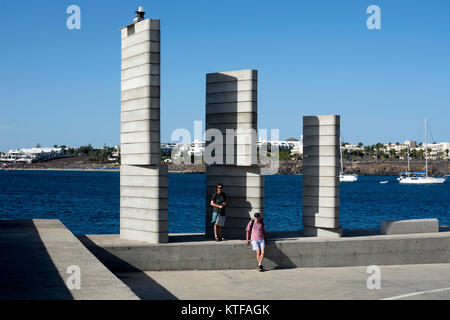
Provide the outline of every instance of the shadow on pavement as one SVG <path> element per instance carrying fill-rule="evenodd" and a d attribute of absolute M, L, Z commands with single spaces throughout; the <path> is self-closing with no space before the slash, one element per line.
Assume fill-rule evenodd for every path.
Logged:
<path fill-rule="evenodd" d="M 33 221 L 31 220 L 4 220 L 0 222 L 0 300 L 73 300 L 73 297 L 66 285 L 65 280 L 61 277 L 46 248 Z"/>
<path fill-rule="evenodd" d="M 87 237 L 84 235 L 79 235 L 78 238 L 92 254 L 112 272 L 142 300 L 178 300 L 176 296 L 175 296 L 141 270 L 133 266 L 102 248 L 98 246 Z"/>

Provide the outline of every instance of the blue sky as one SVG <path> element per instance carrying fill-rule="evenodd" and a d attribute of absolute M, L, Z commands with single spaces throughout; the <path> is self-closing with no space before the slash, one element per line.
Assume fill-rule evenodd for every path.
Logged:
<path fill-rule="evenodd" d="M 450 141 L 450 2 L 446 0 L 420 1 L 302 0 L 288 1 L 215 1 L 143 1 L 63 0 L 19 1 L 1 0 L 0 5 L 0 35 L 2 42 L 0 53 L 0 151 L 21 147 L 62 145 L 78 146 L 90 143 L 95 146 L 118 145 L 120 139 L 120 27 L 131 23 L 137 6 L 142 5 L 150 18 L 161 19 L 162 50 L 161 117 L 162 141 L 167 142 L 173 130 L 184 127 L 193 133 L 194 120 L 204 120 L 205 96 L 205 73 L 252 68 L 259 71 L 258 94 L 258 127 L 268 129 L 280 129 L 280 138 L 300 137 L 303 115 L 341 114 L 341 130 L 345 140 L 353 143 L 402 142 L 406 138 L 423 141 L 423 117 L 428 119 L 434 137 L 439 141 Z M 68 30 L 66 8 L 73 3 L 81 7 L 81 30 Z M 381 30 L 368 30 L 366 8 L 373 3 L 381 8 Z"/>

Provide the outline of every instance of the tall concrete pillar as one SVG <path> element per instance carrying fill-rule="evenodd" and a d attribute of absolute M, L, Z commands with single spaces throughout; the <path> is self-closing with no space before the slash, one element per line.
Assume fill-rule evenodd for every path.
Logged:
<path fill-rule="evenodd" d="M 143 241 L 154 243 L 168 242 L 168 184 L 167 167 L 160 164 L 160 20 L 142 18 L 145 13 L 140 10 L 134 24 L 121 28 L 122 47 L 121 78 L 121 152 L 120 185 L 120 236 L 127 239 Z"/>
<path fill-rule="evenodd" d="M 211 220 L 213 209 L 210 205 L 211 197 L 216 190 L 216 184 L 222 183 L 227 196 L 226 217 L 226 222 L 223 232 L 224 236 L 230 238 L 245 238 L 245 226 L 256 211 L 264 215 L 264 179 L 257 164 L 257 70 L 241 70 L 236 71 L 206 74 L 206 146 L 205 150 L 206 172 L 206 235 L 213 235 Z M 208 155 L 212 147 L 214 155 L 215 162 L 211 162 Z"/>
<path fill-rule="evenodd" d="M 340 116 L 303 116 L 303 152 L 304 156 L 303 165 L 303 224 L 305 236 L 315 236 L 338 237 L 342 236 L 342 229 L 340 228 L 339 213 L 340 206 L 339 201 L 340 196 L 339 189 L 340 184 L 339 180 L 340 126 Z"/>

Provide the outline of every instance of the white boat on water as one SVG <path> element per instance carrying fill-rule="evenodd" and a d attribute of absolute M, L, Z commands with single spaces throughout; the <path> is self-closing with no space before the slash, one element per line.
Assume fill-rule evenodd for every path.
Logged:
<path fill-rule="evenodd" d="M 425 118 L 425 161 L 426 165 L 425 167 L 425 171 L 415 172 L 410 172 L 410 168 L 409 147 L 408 150 L 408 171 L 406 172 L 400 173 L 400 177 L 397 179 L 400 184 L 441 184 L 445 182 L 447 176 L 441 177 L 433 177 L 428 175 L 428 162 L 427 139 L 427 123 Z"/>
<path fill-rule="evenodd" d="M 340 144 L 340 157 L 341 163 L 340 174 L 339 179 L 340 177 L 340 182 L 354 182 L 358 180 L 358 179 L 357 175 L 353 174 L 344 174 L 343 167 L 342 147 Z"/>
<path fill-rule="evenodd" d="M 340 182 L 353 182 L 357 181 L 358 178 L 357 175 L 353 174 L 343 174 L 341 171 L 340 178 Z"/>
<path fill-rule="evenodd" d="M 426 171 L 422 172 L 407 172 L 401 173 L 399 178 L 398 179 L 399 183 L 404 184 L 441 184 L 445 182 L 446 178 L 447 177 L 434 177 L 428 176 Z"/>

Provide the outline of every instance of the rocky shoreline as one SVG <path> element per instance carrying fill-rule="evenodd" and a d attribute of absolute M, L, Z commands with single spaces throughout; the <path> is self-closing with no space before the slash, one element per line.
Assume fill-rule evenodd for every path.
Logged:
<path fill-rule="evenodd" d="M 400 172 L 404 172 L 408 170 L 408 166 L 407 161 L 362 161 L 354 162 L 346 161 L 344 164 L 344 173 L 352 173 L 363 176 L 366 175 L 394 176 L 398 176 Z M 303 170 L 302 161 L 285 161 L 280 164 L 279 174 L 302 174 Z M 450 161 L 444 161 L 443 164 L 444 169 L 441 168 L 441 164 L 437 161 L 429 162 L 429 174 L 450 174 Z M 410 166 L 411 171 L 425 171 L 425 163 L 424 159 L 419 161 L 411 161 Z"/>
<path fill-rule="evenodd" d="M 352 173 L 363 176 L 366 175 L 394 176 L 398 176 L 400 172 L 405 172 L 408 168 L 407 161 L 366 161 L 352 162 L 348 162 L 344 162 L 344 173 Z M 303 174 L 303 166 L 302 161 L 282 161 L 277 174 Z M 179 165 L 169 164 L 169 172 L 186 173 L 205 173 L 205 165 Z M 429 163 L 429 174 L 450 174 L 450 162 L 448 161 L 443 162 L 444 170 L 441 168 L 441 164 L 438 162 Z M 411 171 L 425 171 L 425 161 L 412 161 L 410 164 Z"/>
<path fill-rule="evenodd" d="M 17 170 L 74 170 L 97 171 L 119 171 L 119 166 L 115 164 L 109 164 L 93 163 L 85 159 L 76 158 L 78 159 L 60 159 L 46 162 L 27 165 L 18 165 L 6 167 L 4 169 Z M 407 171 L 407 161 L 360 161 L 354 162 L 346 161 L 344 164 L 344 173 L 353 173 L 361 176 L 366 175 L 397 176 L 401 172 Z M 205 173 L 206 165 L 186 164 L 168 164 L 168 170 L 172 173 Z M 303 174 L 303 169 L 302 161 L 282 161 L 277 174 Z M 429 162 L 429 174 L 450 174 L 450 161 L 443 161 L 443 170 L 439 161 Z M 411 161 L 411 171 L 424 171 L 425 165 L 425 160 Z"/>

